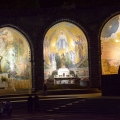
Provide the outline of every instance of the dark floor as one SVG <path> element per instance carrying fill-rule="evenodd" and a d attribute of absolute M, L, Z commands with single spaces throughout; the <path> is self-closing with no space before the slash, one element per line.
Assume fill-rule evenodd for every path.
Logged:
<path fill-rule="evenodd" d="M 43 111 L 37 112 L 39 113 L 34 112 L 32 113 L 28 113 L 27 109 L 13 109 L 12 115 L 10 116 L 5 115 L 1 116 L 0 115 L 0 120 L 120 120 L 120 114 L 104 114 L 96 113 L 98 114 L 90 113 L 63 113 L 65 112 L 59 113 L 50 113 Z M 77 98 L 90 98 L 90 99 L 94 98 L 105 99 L 106 101 L 106 98 L 110 100 L 111 99 L 117 99 L 119 102 L 120 98 L 120 97 L 116 96 L 118 97 L 113 96 L 115 97 L 109 96 L 111 97 L 106 96 L 102 97 L 101 94 L 102 93 L 95 93 L 91 94 L 83 94 L 67 95 L 54 95 L 56 96 L 52 95 L 44 96 L 44 99 L 53 99 L 54 97 L 58 99 L 62 98 L 60 97 Z"/>
<path fill-rule="evenodd" d="M 29 113 L 25 112 L 25 114 L 23 110 L 23 113 L 21 110 L 20 113 L 17 113 L 13 112 L 12 116 L 9 116 L 5 115 L 0 118 L 0 120 L 118 120 L 120 119 L 120 115 L 108 114 L 62 114 L 64 113 L 60 114 L 55 114 L 41 113 L 43 112 L 37 113 Z"/>

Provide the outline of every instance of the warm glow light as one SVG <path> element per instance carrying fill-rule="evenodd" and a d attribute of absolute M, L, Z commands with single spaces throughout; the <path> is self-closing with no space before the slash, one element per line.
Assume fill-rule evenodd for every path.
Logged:
<path fill-rule="evenodd" d="M 113 26 L 111 25 L 108 27 L 111 28 Z"/>
<path fill-rule="evenodd" d="M 75 44 L 72 42 L 71 43 L 71 44 L 74 48 Z"/>
<path fill-rule="evenodd" d="M 54 47 L 55 45 L 53 42 L 52 46 Z"/>
<path fill-rule="evenodd" d="M 118 38 L 117 40 L 116 38 L 115 42 L 119 42 Z"/>
<path fill-rule="evenodd" d="M 14 66 L 14 64 L 12 63 L 10 63 L 10 68 L 13 72 Z"/>

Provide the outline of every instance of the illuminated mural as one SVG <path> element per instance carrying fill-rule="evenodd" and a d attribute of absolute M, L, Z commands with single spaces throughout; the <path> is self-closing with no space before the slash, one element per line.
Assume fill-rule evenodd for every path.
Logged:
<path fill-rule="evenodd" d="M 75 82 L 76 77 L 81 79 L 82 80 L 89 80 L 88 53 L 88 49 L 87 40 L 85 35 L 81 29 L 75 25 L 71 23 L 67 22 L 61 22 L 51 27 L 47 32 L 44 38 L 43 51 L 44 51 L 43 56 L 44 54 L 44 79 L 51 83 L 58 84 L 74 84 Z"/>
<path fill-rule="evenodd" d="M 102 73 L 103 75 L 108 74 L 117 74 L 118 72 L 118 68 L 120 64 L 120 15 L 118 15 L 116 16 L 111 19 L 105 24 L 101 33 L 101 53 L 102 51 L 101 57 L 102 69 Z"/>
<path fill-rule="evenodd" d="M 23 89 L 30 88 L 31 74 L 31 65 L 30 48 L 28 43 L 26 39 L 21 33 L 14 29 L 9 27 L 5 27 L 0 29 L 0 87 L 4 87 L 16 89 Z M 2 81 L 4 77 L 5 78 L 7 79 L 6 83 L 7 82 L 5 86 Z"/>

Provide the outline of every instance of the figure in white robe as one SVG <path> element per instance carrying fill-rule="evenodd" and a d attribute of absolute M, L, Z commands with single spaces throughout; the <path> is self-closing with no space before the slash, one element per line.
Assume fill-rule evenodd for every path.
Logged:
<path fill-rule="evenodd" d="M 72 62 L 73 66 L 75 63 L 75 59 L 76 57 L 74 52 L 72 51 L 70 51 L 70 58 Z"/>
<path fill-rule="evenodd" d="M 67 38 L 63 31 L 61 29 L 60 34 L 58 37 L 57 44 L 56 42 L 57 49 L 68 49 L 68 43 Z"/>
<path fill-rule="evenodd" d="M 53 72 L 55 69 L 56 71 L 56 64 L 55 55 L 53 51 L 50 55 L 50 59 L 52 67 Z"/>

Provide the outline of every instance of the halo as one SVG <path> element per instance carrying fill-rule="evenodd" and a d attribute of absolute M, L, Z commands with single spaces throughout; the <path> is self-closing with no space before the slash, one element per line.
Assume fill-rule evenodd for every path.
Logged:
<path fill-rule="evenodd" d="M 66 29 L 62 27 L 63 28 L 58 28 L 57 33 L 57 34 L 61 34 L 60 33 L 62 30 L 65 35 L 67 31 Z"/>

